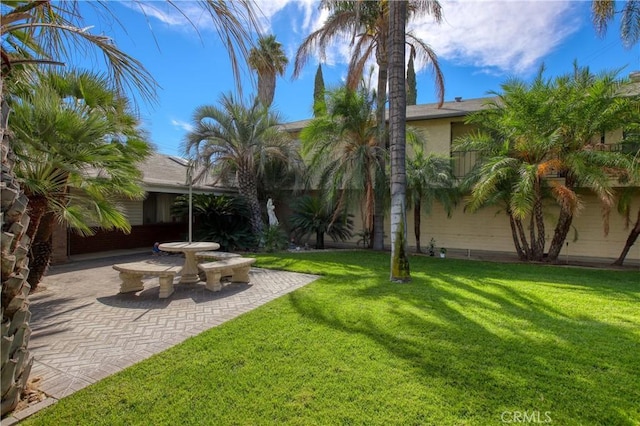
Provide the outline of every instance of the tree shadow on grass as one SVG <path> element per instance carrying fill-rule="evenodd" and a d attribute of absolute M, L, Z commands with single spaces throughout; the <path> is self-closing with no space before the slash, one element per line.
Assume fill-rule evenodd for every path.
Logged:
<path fill-rule="evenodd" d="M 346 290 L 332 300 L 314 300 L 313 293 L 293 293 L 289 298 L 301 315 L 338 330 L 370 339 L 410 366 L 425 387 L 441 384 L 443 396 L 461 421 L 468 421 L 470 415 L 499 424 L 501 412 L 509 411 L 549 412 L 554 424 L 635 424 L 640 420 L 638 379 L 640 372 L 637 356 L 640 351 L 640 338 L 633 330 L 640 326 L 640 322 L 631 305 L 639 296 L 634 284 L 609 282 L 591 285 L 580 283 L 581 272 L 570 274 L 555 282 L 546 274 L 519 268 L 481 267 L 465 272 L 455 272 L 457 266 L 451 265 L 451 269 L 431 268 L 427 274 L 415 273 L 412 283 L 404 285 L 389 283 L 386 276 L 381 276 L 377 284 L 364 286 L 352 281 L 352 290 Z M 581 307 L 568 314 L 560 306 L 563 298 L 580 300 L 595 295 L 603 302 L 626 312 L 631 323 L 626 324 L 599 313 L 598 307 Z M 525 289 L 509 282 L 509 277 L 517 281 L 533 280 Z M 368 304 L 377 305 L 374 310 L 352 308 Z M 534 285 L 534 278 L 543 278 L 543 282 Z"/>

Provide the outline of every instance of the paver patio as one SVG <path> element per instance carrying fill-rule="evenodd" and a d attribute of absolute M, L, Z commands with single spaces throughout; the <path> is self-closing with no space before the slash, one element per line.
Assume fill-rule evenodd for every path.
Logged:
<path fill-rule="evenodd" d="M 232 283 L 215 293 L 205 289 L 204 283 L 175 285 L 175 292 L 167 299 L 158 299 L 159 286 L 157 278 L 144 279 L 145 289 L 138 293 L 119 294 L 120 282 L 117 271 L 111 268 L 114 263 L 142 260 L 151 256 L 148 252 L 114 258 L 88 260 L 52 267 L 42 283 L 43 289 L 30 297 L 32 310 L 30 349 L 35 360 L 31 377 L 42 377 L 39 388 L 55 400 L 64 397 L 129 366 L 248 311 L 311 282 L 317 278 L 313 275 L 251 268 L 251 284 Z"/>

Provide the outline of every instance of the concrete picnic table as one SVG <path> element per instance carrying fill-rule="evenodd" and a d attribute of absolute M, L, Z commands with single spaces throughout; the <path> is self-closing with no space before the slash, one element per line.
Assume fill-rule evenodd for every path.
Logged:
<path fill-rule="evenodd" d="M 172 242 L 168 243 L 163 243 L 159 245 L 160 250 L 170 252 L 182 252 L 185 256 L 185 260 L 181 275 L 180 283 L 182 284 L 199 282 L 200 280 L 198 273 L 199 272 L 196 259 L 196 252 L 212 250 L 217 250 L 221 247 L 218 243 L 212 242 Z"/>

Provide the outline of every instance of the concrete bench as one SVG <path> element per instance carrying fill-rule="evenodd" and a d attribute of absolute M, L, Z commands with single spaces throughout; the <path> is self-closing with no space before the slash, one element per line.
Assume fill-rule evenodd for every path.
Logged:
<path fill-rule="evenodd" d="M 196 259 L 198 263 L 205 263 L 211 261 L 223 260 L 225 259 L 241 257 L 241 255 L 236 253 L 213 251 L 205 251 L 201 252 L 196 252 Z M 206 281 L 206 273 L 202 269 L 199 273 L 199 277 L 201 281 Z M 228 270 L 222 273 L 221 277 L 226 277 L 232 275 L 232 270 Z"/>
<path fill-rule="evenodd" d="M 144 290 L 144 285 L 141 279 L 145 276 L 155 276 L 159 277 L 160 288 L 159 295 L 160 298 L 167 298 L 174 292 L 173 282 L 175 275 L 181 272 L 182 267 L 150 261 L 135 262 L 113 265 L 113 269 L 120 272 L 119 275 L 122 281 L 120 289 L 120 293 L 134 292 Z"/>
<path fill-rule="evenodd" d="M 198 261 L 215 260 L 222 260 L 230 258 L 242 257 L 240 256 L 242 255 L 234 253 L 215 251 L 205 251 L 196 253 L 196 258 Z"/>
<path fill-rule="evenodd" d="M 249 283 L 249 273 L 251 266 L 256 260 L 255 258 L 232 257 L 226 259 L 205 263 L 198 264 L 198 268 L 206 274 L 206 288 L 211 291 L 218 291 L 222 289 L 222 285 L 219 279 L 223 276 L 231 276 L 231 281 Z"/>

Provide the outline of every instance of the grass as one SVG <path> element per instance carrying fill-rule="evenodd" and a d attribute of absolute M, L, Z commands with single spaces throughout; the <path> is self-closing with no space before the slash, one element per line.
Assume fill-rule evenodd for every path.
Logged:
<path fill-rule="evenodd" d="M 638 273 L 512 264 L 501 264 L 423 257 L 411 257 L 412 281 L 404 285 L 389 282 L 389 254 L 358 251 L 260 255 L 256 266 L 322 274 L 318 281 L 180 344 L 74 394 L 27 419 L 24 425 L 179 425 L 258 425 L 281 424 L 304 425 L 487 425 L 524 420 L 563 425 L 636 425 L 640 423 L 640 282 Z"/>

